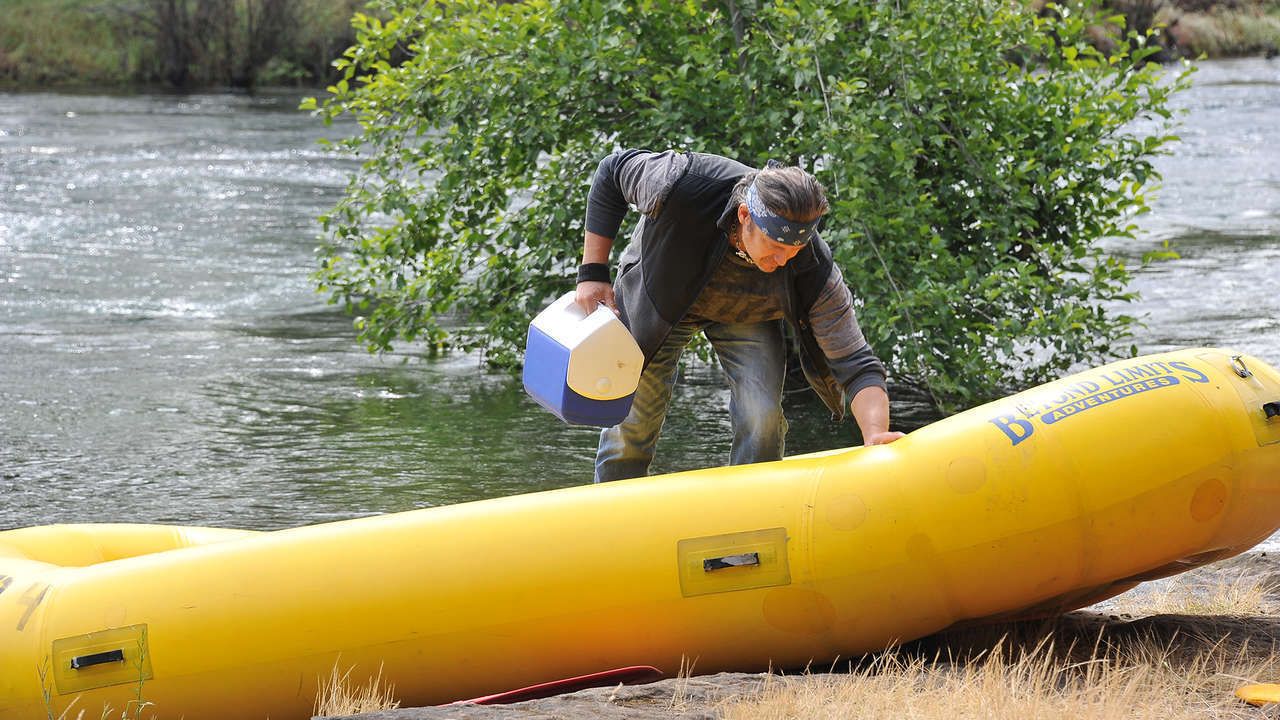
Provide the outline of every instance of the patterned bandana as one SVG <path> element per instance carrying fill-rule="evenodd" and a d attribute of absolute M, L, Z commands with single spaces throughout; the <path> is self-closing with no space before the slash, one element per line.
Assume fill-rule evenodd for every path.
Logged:
<path fill-rule="evenodd" d="M 752 219 L 761 230 L 774 241 L 789 245 L 798 246 L 806 244 L 817 235 L 816 231 L 821 220 L 821 216 L 808 223 L 793 221 L 779 215 L 770 210 L 760 198 L 756 185 L 752 183 L 746 194 L 746 203 Z"/>

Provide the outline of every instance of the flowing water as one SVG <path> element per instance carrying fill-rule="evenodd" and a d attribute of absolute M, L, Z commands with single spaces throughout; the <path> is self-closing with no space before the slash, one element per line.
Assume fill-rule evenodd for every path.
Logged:
<path fill-rule="evenodd" d="M 1145 316 L 1147 327 L 1137 337 L 1140 350 L 1153 352 L 1194 345 L 1218 345 L 1252 353 L 1276 365 L 1280 361 L 1280 192 L 1280 60 L 1247 59 L 1202 63 L 1193 78 L 1194 86 L 1176 102 L 1187 111 L 1178 134 L 1182 141 L 1156 164 L 1165 178 L 1152 213 L 1138 218 L 1143 240 L 1119 251 L 1132 258 L 1167 241 L 1181 256 L 1177 261 L 1158 263 L 1138 275 L 1132 287 L 1144 296 L 1135 309 Z"/>
<path fill-rule="evenodd" d="M 317 297 L 310 280 L 319 230 L 314 218 L 335 204 L 354 165 L 321 151 L 317 138 L 351 132 L 351 127 L 326 128 L 296 108 L 296 95 L 81 95 L 0 93 L 0 528 L 59 522 L 160 522 L 271 529 L 590 482 L 595 430 L 563 426 L 524 395 L 517 378 L 485 371 L 471 355 L 429 360 L 408 349 L 379 358 L 355 344 L 349 319 Z M 1143 240 L 1115 247 L 1131 259 L 1167 240 L 1183 259 L 1154 266 L 1136 278 L 1148 324 L 1136 341 L 1143 352 L 1188 345 L 1225 344 L 1280 363 L 1280 295 L 1273 286 L 1280 263 L 1280 62 L 1206 62 L 1180 103 L 1188 109 L 1182 144 L 1159 163 L 1167 178 L 1154 212 L 1142 218 Z M 655 471 L 718 465 L 728 453 L 727 392 L 713 369 L 694 367 L 679 388 Z M 809 393 L 790 398 L 790 453 L 841 446 L 853 440 L 849 430 L 831 426 Z M 898 404 L 894 413 L 909 427 L 928 420 L 917 408 Z"/>

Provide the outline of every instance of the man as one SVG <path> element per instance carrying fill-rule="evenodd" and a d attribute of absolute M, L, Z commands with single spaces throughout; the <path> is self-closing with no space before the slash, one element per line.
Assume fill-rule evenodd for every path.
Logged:
<path fill-rule="evenodd" d="M 670 401 L 679 357 L 695 333 L 704 332 L 715 351 L 730 383 L 733 434 L 731 465 L 776 460 L 783 456 L 786 424 L 781 405 L 786 356 L 783 320 L 791 323 L 800 342 L 802 364 L 807 378 L 838 418 L 851 411 L 868 445 L 892 442 L 903 434 L 889 431 L 889 408 L 884 369 L 864 338 L 854 315 L 852 297 L 816 228 L 829 207 L 822 185 L 800 168 L 775 165 L 759 171 L 730 159 L 709 154 L 623 150 L 610 155 L 600 162 L 588 198 L 583 257 L 575 299 L 588 312 L 603 303 L 617 311 L 644 353 L 646 364 L 629 415 L 621 424 L 601 432 L 594 481 L 602 482 L 646 475 Z M 643 215 L 621 260 L 616 285 L 610 283 L 609 252 L 630 204 Z"/>

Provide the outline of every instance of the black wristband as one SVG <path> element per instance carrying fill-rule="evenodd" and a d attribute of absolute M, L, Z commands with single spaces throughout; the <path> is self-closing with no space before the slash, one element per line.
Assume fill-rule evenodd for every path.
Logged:
<path fill-rule="evenodd" d="M 610 283 L 611 281 L 609 266 L 605 263 L 586 263 L 579 266 L 577 277 L 577 283 L 588 282 L 588 281 Z"/>

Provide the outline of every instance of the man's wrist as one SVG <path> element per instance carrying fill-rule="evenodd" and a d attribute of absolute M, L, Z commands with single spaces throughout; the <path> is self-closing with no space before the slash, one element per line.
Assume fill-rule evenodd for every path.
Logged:
<path fill-rule="evenodd" d="M 577 283 L 590 282 L 598 282 L 611 283 L 610 270 L 608 264 L 604 263 L 584 263 L 579 266 L 577 274 Z"/>

